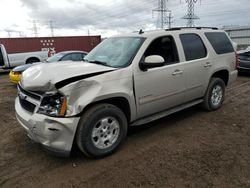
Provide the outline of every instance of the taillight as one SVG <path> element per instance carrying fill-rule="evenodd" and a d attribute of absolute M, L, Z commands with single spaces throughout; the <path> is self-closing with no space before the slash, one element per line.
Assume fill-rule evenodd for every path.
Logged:
<path fill-rule="evenodd" d="M 236 63 L 235 64 L 235 68 L 236 70 L 239 66 L 239 58 L 237 53 L 235 52 Z"/>

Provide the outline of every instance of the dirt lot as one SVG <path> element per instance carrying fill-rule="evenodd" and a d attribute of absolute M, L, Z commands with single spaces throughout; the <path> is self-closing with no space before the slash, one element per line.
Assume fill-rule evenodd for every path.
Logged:
<path fill-rule="evenodd" d="M 14 99 L 16 95 L 16 87 L 9 82 L 7 74 L 0 73 L 0 105 L 1 109 L 0 124 L 0 132 L 1 136 L 0 143 L 0 187 L 73 187 L 194 187 L 202 188 L 207 187 L 250 187 L 250 76 L 240 76 L 236 83 L 227 90 L 226 99 L 223 109 L 213 112 L 204 112 L 198 107 L 191 108 L 144 126 L 130 129 L 127 141 L 114 155 L 101 160 L 93 160 L 85 158 L 76 148 L 70 158 L 59 158 L 48 154 L 35 144 L 30 141 L 15 119 L 14 110 Z"/>

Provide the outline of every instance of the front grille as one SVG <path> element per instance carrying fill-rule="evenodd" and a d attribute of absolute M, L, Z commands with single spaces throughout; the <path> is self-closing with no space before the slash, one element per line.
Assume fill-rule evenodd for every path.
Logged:
<path fill-rule="evenodd" d="M 26 95 L 37 100 L 40 100 L 41 98 L 41 96 L 33 92 L 28 91 L 24 90 L 19 84 L 17 86 L 20 91 Z"/>
<path fill-rule="evenodd" d="M 34 113 L 34 111 L 36 107 L 37 106 L 28 101 L 24 99 L 21 99 L 19 96 L 19 100 L 22 107 L 26 110 L 32 113 Z"/>
<path fill-rule="evenodd" d="M 28 91 L 24 89 L 18 84 L 17 87 L 18 89 L 18 93 L 20 104 L 22 107 L 24 109 L 29 112 L 34 113 L 36 106 L 37 105 L 32 102 L 29 102 L 34 100 L 28 100 L 30 99 L 41 100 L 42 96 L 34 92 Z"/>

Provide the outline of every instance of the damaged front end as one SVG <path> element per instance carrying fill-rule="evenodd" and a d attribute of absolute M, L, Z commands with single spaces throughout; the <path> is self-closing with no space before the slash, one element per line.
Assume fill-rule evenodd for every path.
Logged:
<path fill-rule="evenodd" d="M 41 145 L 47 150 L 52 152 L 57 155 L 64 156 L 68 156 L 71 150 L 74 137 L 78 122 L 80 118 L 76 117 L 66 118 L 67 101 L 67 97 L 61 94 L 57 93 L 42 94 L 38 92 L 31 92 L 24 89 L 18 84 L 18 96 L 15 102 L 16 117 L 20 125 L 26 130 L 27 134 L 32 140 Z"/>
<path fill-rule="evenodd" d="M 51 151 L 56 154 L 62 156 L 68 156 L 70 153 L 78 123 L 80 119 L 79 115 L 83 108 L 101 91 L 101 84 L 97 80 L 84 80 L 92 75 L 92 77 L 111 71 L 111 69 L 109 70 L 100 71 L 97 73 L 93 72 L 79 76 L 70 76 L 70 78 L 65 76 L 61 79 L 56 80 L 52 72 L 46 71 L 39 65 L 31 68 L 32 70 L 25 71 L 20 82 L 17 86 L 18 90 L 18 96 L 15 102 L 16 117 L 18 121 L 25 130 L 30 138 L 41 145 L 47 150 Z"/>

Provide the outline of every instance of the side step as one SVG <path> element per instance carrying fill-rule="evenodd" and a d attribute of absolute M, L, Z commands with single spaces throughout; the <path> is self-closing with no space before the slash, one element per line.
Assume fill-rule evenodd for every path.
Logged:
<path fill-rule="evenodd" d="M 179 106 L 169 109 L 168 110 L 157 113 L 135 121 L 130 124 L 130 126 L 136 126 L 145 124 L 156 120 L 162 118 L 166 116 L 182 110 L 198 104 L 204 101 L 202 100 L 204 99 L 197 99 L 199 100 L 192 101 L 188 103 L 183 104 Z"/>

